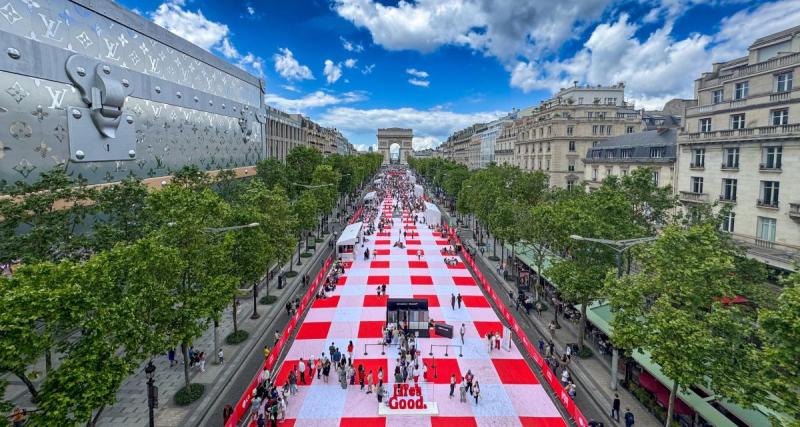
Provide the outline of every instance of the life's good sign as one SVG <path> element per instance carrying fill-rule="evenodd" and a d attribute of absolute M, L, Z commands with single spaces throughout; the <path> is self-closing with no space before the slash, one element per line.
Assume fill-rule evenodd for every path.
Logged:
<path fill-rule="evenodd" d="M 400 409 L 427 409 L 428 405 L 424 402 L 421 388 L 416 384 L 411 385 L 404 383 L 402 384 L 395 384 L 393 396 L 389 399 L 388 404 L 389 408 L 393 410 Z"/>

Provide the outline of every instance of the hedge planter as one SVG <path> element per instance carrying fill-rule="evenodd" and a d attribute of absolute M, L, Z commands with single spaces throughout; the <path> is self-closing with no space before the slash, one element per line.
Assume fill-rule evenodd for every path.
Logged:
<path fill-rule="evenodd" d="M 274 295 L 270 295 L 262 297 L 259 299 L 260 304 L 267 305 L 272 304 L 277 301 L 277 297 Z"/>
<path fill-rule="evenodd" d="M 192 403 L 197 400 L 203 395 L 205 386 L 202 384 L 190 384 L 188 388 L 183 386 L 175 395 L 175 403 L 180 406 L 186 406 Z"/>
<path fill-rule="evenodd" d="M 296 271 L 289 271 L 285 273 L 285 277 L 287 278 L 291 278 L 296 277 L 299 273 Z"/>
<path fill-rule="evenodd" d="M 586 346 L 583 347 L 583 348 L 578 351 L 578 356 L 582 359 L 586 359 L 592 357 L 593 353 L 591 349 Z"/>
<path fill-rule="evenodd" d="M 499 257 L 492 255 L 487 258 L 491 261 L 499 261 L 500 259 Z"/>
<path fill-rule="evenodd" d="M 316 243 L 323 243 L 325 240 L 321 238 L 317 238 L 315 239 Z"/>
<path fill-rule="evenodd" d="M 310 252 L 304 252 L 303 254 L 302 252 L 300 256 L 303 258 L 308 258 L 312 257 L 313 254 Z"/>
<path fill-rule="evenodd" d="M 225 342 L 230 345 L 235 345 L 239 344 L 244 341 L 249 337 L 249 333 L 244 330 L 239 330 L 230 334 L 226 337 Z"/>

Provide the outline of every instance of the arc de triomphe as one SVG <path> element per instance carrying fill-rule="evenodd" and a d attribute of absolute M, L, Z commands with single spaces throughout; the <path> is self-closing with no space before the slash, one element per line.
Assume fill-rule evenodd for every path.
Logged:
<path fill-rule="evenodd" d="M 378 150 L 384 156 L 383 165 L 391 164 L 390 149 L 393 144 L 398 144 L 400 149 L 399 154 L 399 164 L 408 165 L 408 157 L 413 155 L 412 147 L 413 133 L 413 129 L 397 128 L 386 128 L 382 129 L 378 129 L 377 135 L 378 145 Z"/>

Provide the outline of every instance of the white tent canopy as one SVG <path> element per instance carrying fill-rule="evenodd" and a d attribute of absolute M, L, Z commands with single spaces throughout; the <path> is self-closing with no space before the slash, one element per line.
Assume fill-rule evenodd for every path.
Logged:
<path fill-rule="evenodd" d="M 336 253 L 342 260 L 355 260 L 355 248 L 361 237 L 361 233 L 363 225 L 363 222 L 357 222 L 347 226 L 342 232 L 337 241 Z"/>
<path fill-rule="evenodd" d="M 432 225 L 439 225 L 441 222 L 441 213 L 437 206 L 433 203 L 425 202 L 425 209 L 424 216 L 427 224 Z"/>
<path fill-rule="evenodd" d="M 374 181 L 375 184 L 379 184 L 383 181 L 381 179 L 377 179 L 375 180 Z"/>
<path fill-rule="evenodd" d="M 424 190 L 422 186 L 417 184 L 415 184 L 414 187 L 414 195 L 417 197 L 419 197 L 423 195 L 424 194 Z"/>
<path fill-rule="evenodd" d="M 376 192 L 372 191 L 374 192 L 370 192 L 365 195 L 363 200 L 366 201 L 376 200 L 377 196 Z"/>
<path fill-rule="evenodd" d="M 413 176 L 409 176 L 409 182 L 413 183 L 411 184 L 416 184 L 416 178 Z"/>

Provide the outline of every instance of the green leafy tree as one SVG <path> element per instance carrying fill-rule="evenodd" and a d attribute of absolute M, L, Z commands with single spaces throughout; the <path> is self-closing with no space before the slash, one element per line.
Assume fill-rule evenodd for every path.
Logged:
<path fill-rule="evenodd" d="M 307 232 L 315 227 L 318 209 L 317 205 L 317 201 L 312 192 L 307 191 L 302 193 L 293 203 L 292 208 L 296 221 L 294 222 L 295 228 L 293 230 L 298 237 L 298 266 L 300 263 L 301 243 L 305 235 L 306 243 L 308 247 L 308 237 Z"/>
<path fill-rule="evenodd" d="M 657 241 L 637 252 L 636 260 L 642 271 L 616 280 L 613 273 L 608 273 L 606 290 L 614 315 L 612 322 L 614 343 L 623 348 L 648 351 L 653 359 L 672 382 L 666 426 L 670 426 L 674 408 L 674 399 L 679 389 L 701 384 L 724 396 L 729 396 L 750 380 L 748 375 L 755 370 L 754 358 L 748 356 L 753 353 L 754 322 L 739 307 L 722 304 L 723 299 L 739 294 L 740 287 L 735 268 L 735 254 L 725 247 L 714 225 L 704 224 L 684 229 L 677 226 L 668 226 Z"/>
<path fill-rule="evenodd" d="M 311 184 L 315 188 L 311 189 L 317 202 L 318 212 L 321 215 L 320 226 L 329 213 L 335 208 L 338 197 L 338 191 L 341 179 L 341 175 L 329 165 L 322 164 L 316 167 L 313 174 Z"/>
<path fill-rule="evenodd" d="M 292 196 L 295 196 L 303 190 L 292 183 L 307 185 L 311 183 L 313 173 L 317 166 L 323 163 L 323 156 L 317 149 L 302 146 L 298 146 L 291 150 L 286 159 L 286 163 L 287 175 L 290 181 L 288 190 Z"/>
<path fill-rule="evenodd" d="M 132 243 L 140 239 L 144 236 L 145 229 L 142 225 L 144 202 L 148 191 L 146 187 L 140 180 L 133 178 L 127 178 L 114 185 L 107 186 L 96 193 L 95 208 L 96 215 L 93 230 L 94 245 L 97 250 L 108 250 L 118 243 Z"/>
<path fill-rule="evenodd" d="M 762 361 L 762 368 L 756 371 L 754 382 L 757 386 L 757 392 L 746 396 L 750 403 L 760 403 L 780 414 L 773 419 L 774 425 L 789 425 L 795 427 L 800 426 L 800 351 L 797 345 L 800 340 L 800 273 L 794 273 L 786 281 L 784 290 L 778 300 L 777 307 L 773 309 L 767 309 L 759 311 L 760 335 L 763 345 L 762 351 L 756 352 L 755 357 Z"/>
<path fill-rule="evenodd" d="M 279 186 L 289 191 L 290 187 L 289 174 L 287 165 L 277 159 L 271 158 L 259 162 L 256 166 L 256 177 L 262 181 L 269 188 Z"/>
<path fill-rule="evenodd" d="M 234 238 L 229 234 L 214 233 L 208 229 L 226 226 L 223 221 L 231 217 L 229 206 L 208 188 L 198 188 L 170 184 L 159 191 L 148 194 L 145 211 L 151 220 L 150 226 L 161 245 L 176 249 L 185 264 L 179 281 L 171 284 L 176 304 L 173 313 L 173 334 L 180 343 L 184 361 L 184 377 L 187 390 L 190 385 L 188 362 L 188 346 L 208 327 L 209 319 L 213 319 L 224 307 L 226 301 L 231 301 L 237 289 L 238 280 L 230 274 L 230 246 Z"/>

